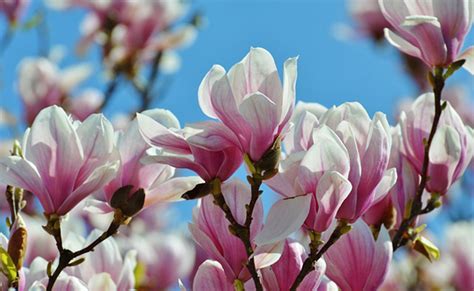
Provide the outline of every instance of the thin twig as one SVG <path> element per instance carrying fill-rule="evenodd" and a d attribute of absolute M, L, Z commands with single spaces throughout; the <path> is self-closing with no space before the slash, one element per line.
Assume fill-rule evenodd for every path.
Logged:
<path fill-rule="evenodd" d="M 407 243 L 407 239 L 403 237 L 418 215 L 427 213 L 432 210 L 426 208 L 422 210 L 422 196 L 429 178 L 428 176 L 429 158 L 429 151 L 440 120 L 443 108 L 441 102 L 441 94 L 444 87 L 445 81 L 442 68 L 436 68 L 433 77 L 433 90 L 435 101 L 435 113 L 429 137 L 425 144 L 424 157 L 421 174 L 421 178 L 414 201 L 413 202 L 409 216 L 403 220 L 392 240 L 393 248 L 394 251 L 405 244 Z"/>
<path fill-rule="evenodd" d="M 114 75 L 110 81 L 109 82 L 104 92 L 103 102 L 102 103 L 99 107 L 97 111 L 99 112 L 103 111 L 110 101 L 119 83 L 119 79 L 120 75 Z"/>
<path fill-rule="evenodd" d="M 339 223 L 332 233 L 328 240 L 318 252 L 319 245 L 321 244 L 320 235 L 311 235 L 310 253 L 304 262 L 302 268 L 291 286 L 290 291 L 296 291 L 298 287 L 309 273 L 314 270 L 314 265 L 322 256 L 339 238 L 350 230 L 350 226 L 344 221 L 339 221 Z"/>
<path fill-rule="evenodd" d="M 252 196 L 250 204 L 246 205 L 247 207 L 246 219 L 243 225 L 237 222 L 225 200 L 220 188 L 220 184 L 213 192 L 214 202 L 224 212 L 226 219 L 230 222 L 229 230 L 232 234 L 240 239 L 244 245 L 248 259 L 246 266 L 252 277 L 257 291 L 262 291 L 263 289 L 258 273 L 255 266 L 255 262 L 253 256 L 253 249 L 250 238 L 250 226 L 252 219 L 253 210 L 260 194 L 259 188 L 261 184 L 261 179 L 256 181 L 256 183 L 252 184 Z"/>
<path fill-rule="evenodd" d="M 61 231 L 60 227 L 57 228 L 51 233 L 55 239 L 59 253 L 59 261 L 58 265 L 53 274 L 49 277 L 48 284 L 46 290 L 51 291 L 54 285 L 60 274 L 66 267 L 71 266 L 71 261 L 78 257 L 79 257 L 94 250 L 95 247 L 108 238 L 116 234 L 124 218 L 120 214 L 116 212 L 116 214 L 108 229 L 100 236 L 86 247 L 80 250 L 73 252 L 70 250 L 63 248 L 62 240 L 61 235 Z"/>

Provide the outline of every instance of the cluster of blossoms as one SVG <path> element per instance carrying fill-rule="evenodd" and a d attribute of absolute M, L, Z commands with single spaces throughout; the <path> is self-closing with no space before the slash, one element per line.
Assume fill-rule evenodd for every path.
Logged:
<path fill-rule="evenodd" d="M 123 128 L 118 129 L 99 111 L 100 105 L 81 102 L 82 97 L 69 98 L 73 88 L 88 74 L 88 68 L 82 67 L 59 73 L 55 65 L 46 59 L 25 59 L 20 68 L 19 89 L 27 109 L 28 127 L 21 143 L 16 142 L 11 156 L 0 157 L 0 183 L 6 186 L 7 200 L 12 210 L 8 222 L 10 237 L 0 236 L 0 286 L 28 290 L 98 290 L 165 289 L 177 284 L 197 290 L 371 290 L 396 288 L 397 269 L 389 270 L 394 251 L 405 244 L 432 260 L 440 255 L 437 249 L 421 232 L 423 227 L 418 227 L 419 216 L 433 211 L 472 163 L 474 152 L 474 129 L 464 113 L 459 114 L 442 92 L 446 80 L 462 65 L 473 72 L 472 47 L 460 55 L 460 49 L 472 22 L 472 2 L 457 0 L 458 7 L 444 6 L 444 1 L 411 2 L 407 0 L 380 0 L 377 5 L 386 21 L 375 21 L 363 28 L 390 25 L 385 31 L 386 38 L 402 51 L 422 60 L 429 67 L 432 92 L 425 92 L 401 110 L 397 125 L 391 126 L 384 113 L 376 112 L 371 118 L 361 103 L 349 102 L 328 108 L 316 103 L 296 102 L 297 58 L 285 60 L 281 79 L 272 55 L 264 48 L 251 48 L 247 55 L 227 71 L 219 65 L 213 66 L 203 79 L 198 90 L 200 109 L 211 119 L 181 127 L 177 118 L 167 109 L 143 110 Z M 105 61 L 112 61 L 114 71 L 134 75 L 136 60 L 146 60 L 149 52 L 168 50 L 184 40 L 186 32 L 169 32 L 169 23 L 178 16 L 164 10 L 177 8 L 164 1 L 95 1 L 60 2 L 66 6 L 84 6 L 91 10 L 86 22 L 87 29 L 82 44 L 98 40 L 103 48 Z M 165 202 L 199 199 L 188 228 L 195 245 L 178 234 L 161 232 Z M 472 288 L 473 259 L 464 254 L 463 230 L 456 230 L 446 247 L 450 262 L 457 270 L 445 279 L 461 288 Z M 46 221 L 41 232 L 39 219 L 21 211 L 28 192 L 35 196 L 42 208 Z M 262 185 L 269 186 L 278 196 L 265 217 Z M 234 176 L 243 165 L 246 169 L 248 185 Z M 177 169 L 188 169 L 196 175 L 177 176 Z M 113 237 L 122 225 L 129 225 L 120 236 Z M 379 32 L 371 31 L 371 35 L 380 38 Z M 157 18 L 161 12 L 170 17 Z"/>

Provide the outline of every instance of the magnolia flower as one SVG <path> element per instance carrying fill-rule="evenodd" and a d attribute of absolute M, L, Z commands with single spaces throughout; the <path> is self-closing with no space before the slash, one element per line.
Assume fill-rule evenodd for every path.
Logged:
<path fill-rule="evenodd" d="M 384 32 L 384 28 L 391 27 L 389 23 L 385 18 L 381 10 L 379 5 L 378 0 L 349 0 L 348 3 L 350 13 L 353 19 L 357 22 L 358 28 L 359 33 L 369 36 L 376 40 L 380 40 L 383 39 Z"/>
<path fill-rule="evenodd" d="M 204 78 L 199 88 L 199 103 L 202 110 L 209 117 L 219 119 L 238 136 L 243 148 L 244 152 L 248 154 L 253 161 L 259 161 L 263 155 L 283 133 L 291 116 L 294 107 L 297 58 L 288 59 L 284 65 L 283 87 L 280 81 L 273 58 L 269 52 L 262 48 L 252 48 L 243 60 L 232 67 L 226 75 L 225 69 L 218 65 L 213 66 Z"/>
<path fill-rule="evenodd" d="M 141 279 L 135 285 L 141 287 L 138 289 L 151 289 L 166 290 L 175 286 L 179 279 L 185 279 L 190 273 L 194 265 L 195 250 L 190 241 L 185 238 L 181 235 L 160 233 L 156 231 L 150 231 L 145 234 L 132 234 L 132 236 L 124 237 L 120 242 L 124 249 L 136 249 L 138 253 L 137 258 L 138 263 L 144 272 L 140 274 Z"/>
<path fill-rule="evenodd" d="M 159 123 L 152 118 L 144 114 L 137 114 L 138 127 L 142 136 L 147 143 L 162 150 L 150 155 L 147 162 L 154 162 L 169 165 L 178 168 L 186 168 L 194 171 L 203 179 L 207 182 L 211 181 L 216 178 L 225 181 L 235 172 L 242 162 L 242 155 L 239 142 L 236 136 L 221 123 L 208 121 L 189 125 L 181 130 L 179 124 L 175 117 L 169 122 L 169 128 Z"/>
<path fill-rule="evenodd" d="M 164 0 L 150 1 L 146 0 L 128 1 L 55 0 L 48 0 L 51 7 L 58 9 L 62 9 L 74 7 L 83 7 L 90 11 L 86 16 L 81 25 L 81 32 L 83 36 L 78 45 L 78 51 L 83 54 L 93 42 L 99 43 L 103 48 L 104 60 L 107 66 L 111 69 L 124 70 L 128 73 L 134 73 L 136 65 L 153 59 L 157 53 L 181 47 L 190 44 L 196 36 L 196 30 L 193 24 L 175 25 L 178 20 L 188 11 L 188 4 L 178 0 Z"/>
<path fill-rule="evenodd" d="M 389 126 L 385 115 L 379 112 L 375 114 L 371 121 L 365 109 L 358 103 L 343 103 L 345 104 L 330 109 L 321 117 L 320 122 L 334 130 L 344 144 L 349 154 L 350 168 L 348 179 L 352 185 L 352 189 L 348 197 L 344 201 L 337 214 L 337 218 L 346 219 L 351 222 L 355 221 L 361 216 L 373 205 L 382 200 L 394 184 L 396 180 L 396 172 L 394 168 L 387 170 L 391 145 L 391 135 Z"/>
<path fill-rule="evenodd" d="M 284 248 L 280 259 L 274 264 L 261 270 L 262 280 L 263 285 L 266 290 L 289 290 L 300 271 L 307 256 L 305 249 L 300 243 L 291 241 L 292 240 L 287 239 L 284 244 Z M 316 262 L 315 269 L 308 274 L 298 287 L 298 290 L 317 290 L 326 268 L 325 262 L 321 259 Z"/>
<path fill-rule="evenodd" d="M 349 154 L 343 143 L 329 127 L 324 125 L 319 128 L 310 130 L 311 134 L 312 146 L 306 151 L 292 153 L 281 163 L 279 173 L 274 177 L 266 182 L 270 187 L 285 198 L 274 204 L 269 213 L 263 229 L 256 239 L 257 244 L 263 244 L 274 243 L 279 240 L 285 239 L 288 235 L 295 231 L 304 223 L 305 228 L 322 233 L 330 226 L 342 204 L 350 192 L 352 187 L 347 178 L 349 173 Z"/>
<path fill-rule="evenodd" d="M 472 245 L 474 244 L 474 240 L 472 234 L 474 230 L 474 224 L 471 220 L 470 222 L 459 222 L 452 225 L 446 230 L 446 242 L 447 250 L 454 263 L 454 269 L 452 282 L 458 290 L 470 290 L 474 288 L 474 279 L 472 275 L 474 271 L 474 252 L 472 252 Z"/>
<path fill-rule="evenodd" d="M 135 282 L 134 271 L 136 267 L 136 251 L 129 251 L 123 258 L 120 253 L 117 244 L 113 238 L 109 238 L 94 248 L 94 252 L 88 253 L 84 256 L 84 262 L 77 266 L 67 268 L 64 272 L 62 272 L 54 286 L 54 290 L 88 290 L 95 291 L 130 290 L 134 288 Z M 29 269 L 25 271 L 26 281 L 26 286 L 31 290 L 43 290 L 47 284 L 48 278 L 46 272 L 48 262 L 39 256 L 32 263 Z M 66 239 L 65 244 L 73 244 L 79 247 L 89 244 L 99 236 L 99 232 L 95 230 L 90 234 L 86 240 L 81 237 L 71 233 Z"/>
<path fill-rule="evenodd" d="M 387 273 L 392 256 L 392 244 L 387 231 L 383 228 L 377 240 L 375 240 L 369 227 L 363 221 L 359 220 L 353 225 L 353 230 L 343 236 L 323 255 L 327 265 L 326 275 L 338 285 L 343 290 L 358 290 L 367 291 L 376 290 L 383 282 Z"/>
<path fill-rule="evenodd" d="M 113 140 L 113 127 L 103 115 L 92 115 L 82 123 L 72 121 L 60 107 L 52 106 L 41 111 L 33 123 L 31 129 L 26 132 L 23 149 L 24 158 L 16 156 L 5 157 L 0 159 L 0 182 L 27 190 L 35 194 L 43 207 L 46 214 L 52 214 L 63 215 L 67 213 L 85 198 L 96 193 L 112 179 L 116 173 L 119 163 L 115 154 Z"/>
<path fill-rule="evenodd" d="M 224 270 L 221 264 L 217 261 L 207 260 L 200 265 L 196 273 L 193 283 L 193 290 L 197 291 L 214 290 L 231 291 L 235 290 L 232 282 L 229 282 L 227 278 Z"/>
<path fill-rule="evenodd" d="M 473 10 L 474 1 L 466 0 L 438 1 L 430 0 L 422 1 L 400 0 L 379 0 L 380 7 L 387 20 L 391 25 L 393 30 L 385 28 L 385 36 L 390 43 L 402 51 L 407 54 L 421 59 L 430 67 L 446 67 L 457 60 L 466 59 L 464 66 L 470 73 L 474 74 L 474 47 L 468 48 L 464 53 L 460 54 L 464 40 L 470 29 L 474 15 Z"/>
<path fill-rule="evenodd" d="M 143 164 L 140 160 L 146 156 L 146 152 L 150 147 L 143 139 L 140 134 L 138 120 L 134 119 L 123 133 L 119 133 L 117 140 L 117 147 L 121 161 L 121 165 L 116 176 L 104 189 L 106 199 L 109 204 L 116 190 L 124 186 L 130 185 L 132 188 L 130 194 L 141 188 L 145 190 L 145 207 L 158 202 L 171 201 L 178 200 L 182 194 L 194 187 L 201 180 L 194 177 L 182 177 L 172 178 L 176 170 L 172 167 L 161 163 Z M 150 118 L 159 124 L 166 127 L 179 127 L 177 119 L 171 112 L 161 109 L 155 109 L 142 112 L 142 114 Z"/>
<path fill-rule="evenodd" d="M 427 183 L 427 191 L 441 194 L 445 194 L 453 183 L 462 176 L 465 170 L 469 164 L 474 154 L 474 134 L 473 129 L 465 125 L 448 101 L 445 108 L 442 113 L 436 133 L 435 133 L 429 153 L 429 164 L 427 173 L 430 178 Z M 421 174 L 424 156 L 425 146 L 424 141 L 428 139 L 430 130 L 434 116 L 434 97 L 432 93 L 427 93 L 422 95 L 414 102 L 409 111 L 401 113 L 400 124 L 402 132 L 403 150 L 403 154 L 412 164 L 418 174 Z"/>
<path fill-rule="evenodd" d="M 244 282 L 251 278 L 245 265 L 247 258 L 247 254 L 244 246 L 240 239 L 229 232 L 229 223 L 225 217 L 224 213 L 218 206 L 214 204 L 211 195 L 203 198 L 193 212 L 193 223 L 189 225 L 189 229 L 196 243 L 204 249 L 210 258 L 219 262 L 224 271 L 228 282 L 232 284 L 235 279 L 240 279 Z M 246 204 L 249 203 L 251 195 L 249 187 L 240 181 L 230 181 L 222 185 L 222 192 L 225 200 L 237 222 L 243 224 L 246 218 Z M 253 213 L 253 218 L 250 230 L 250 240 L 252 241 L 261 227 L 263 219 L 263 208 L 260 200 L 258 200 Z"/>
<path fill-rule="evenodd" d="M 402 140 L 400 126 L 398 125 L 392 129 L 392 145 L 388 168 L 395 168 L 397 172 L 397 179 L 396 183 L 387 196 L 381 201 L 370 208 L 364 216 L 364 221 L 370 225 L 380 225 L 383 220 L 385 220 L 390 213 L 392 207 L 396 209 L 395 225 L 399 226 L 406 212 L 406 208 L 409 202 L 415 198 L 418 185 L 419 176 L 411 164 L 402 153 Z"/>
<path fill-rule="evenodd" d="M 4 1 L 0 1 L 0 11 L 4 13 L 10 23 L 11 24 L 15 24 L 26 10 L 30 3 L 30 0 L 2 0 Z"/>
<path fill-rule="evenodd" d="M 73 89 L 90 75 L 92 69 L 87 64 L 79 65 L 60 71 L 56 64 L 45 58 L 26 58 L 19 64 L 18 89 L 21 97 L 25 106 L 26 116 L 28 124 L 32 123 L 36 116 L 42 109 L 52 105 L 59 105 L 66 103 L 72 114 L 76 115 L 78 119 L 83 120 L 88 116 L 96 111 L 101 102 L 95 101 L 91 103 L 91 99 L 102 99 L 102 95 L 96 92 L 92 95 L 86 91 L 77 99 L 68 100 L 69 95 Z"/>

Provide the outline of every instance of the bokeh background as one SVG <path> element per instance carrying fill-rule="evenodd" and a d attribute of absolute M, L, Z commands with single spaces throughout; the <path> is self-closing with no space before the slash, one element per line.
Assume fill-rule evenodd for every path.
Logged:
<path fill-rule="evenodd" d="M 196 0 L 191 3 L 190 12 L 182 21 L 187 21 L 195 11 L 203 15 L 203 22 L 195 41 L 191 46 L 178 51 L 181 65 L 175 75 L 159 75 L 158 88 L 162 95 L 157 97 L 152 106 L 169 109 L 177 116 L 182 125 L 206 119 L 198 106 L 197 89 L 202 79 L 213 64 L 220 64 L 227 69 L 244 57 L 250 47 L 264 47 L 272 53 L 279 69 L 288 57 L 299 56 L 297 90 L 297 100 L 320 103 L 328 107 L 348 101 L 357 101 L 363 104 L 371 116 L 378 110 L 386 113 L 393 125 L 397 105 L 401 99 L 418 95 L 418 89 L 403 70 L 398 52 L 388 45 L 376 45 L 367 38 L 343 35 L 341 27 L 354 25 L 344 0 L 228 0 Z M 60 64 L 60 68 L 83 62 L 93 64 L 94 73 L 81 87 L 91 87 L 104 90 L 108 81 L 103 73 L 98 46 L 93 46 L 83 58 L 75 55 L 74 48 L 80 37 L 79 26 L 86 12 L 80 9 L 61 11 L 50 10 L 42 1 L 34 0 L 24 18 L 26 22 L 38 13 L 42 13 L 46 20 L 45 25 L 27 30 L 18 30 L 0 59 L 0 107 L 17 116 L 23 116 L 23 107 L 17 89 L 17 64 L 25 57 L 35 57 L 47 50 L 58 51 L 58 47 L 66 51 Z M 128 112 L 138 104 L 136 93 L 129 84 L 122 83 L 104 112 L 110 119 L 118 112 Z M 175 223 L 182 224 L 191 219 L 191 210 L 195 201 L 177 203 L 173 206 L 176 216 Z M 474 96 L 474 78 L 461 69 L 455 77 L 449 80 L 450 84 L 461 84 L 468 89 L 470 97 Z M 471 200 L 459 200 L 459 209 L 466 212 L 465 217 L 472 217 L 474 206 Z M 0 139 L 12 138 L 12 132 L 3 126 L 0 130 Z M 466 44 L 474 44 L 473 32 L 467 37 Z M 6 30 L 6 21 L 1 21 L 0 34 Z M 239 174 L 242 178 L 246 171 L 240 170 Z M 265 195 L 266 199 L 271 199 L 271 195 Z M 435 230 L 439 223 L 433 226 Z"/>

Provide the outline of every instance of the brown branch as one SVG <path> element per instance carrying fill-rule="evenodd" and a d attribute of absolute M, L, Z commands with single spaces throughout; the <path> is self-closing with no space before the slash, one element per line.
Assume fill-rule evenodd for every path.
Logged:
<path fill-rule="evenodd" d="M 248 179 L 256 182 L 251 183 L 252 189 L 252 195 L 250 203 L 246 207 L 246 219 L 243 225 L 237 222 L 225 200 L 220 187 L 220 181 L 214 180 L 212 194 L 214 198 L 214 203 L 224 212 L 226 219 L 230 222 L 229 229 L 230 233 L 239 238 L 244 245 L 248 259 L 246 266 L 253 279 L 257 291 L 264 291 L 257 271 L 255 265 L 254 257 L 252 256 L 254 251 L 250 239 L 250 225 L 252 221 L 252 214 L 260 193 L 259 187 L 260 187 L 262 180 L 253 176 Z"/>
<path fill-rule="evenodd" d="M 45 230 L 49 233 L 55 238 L 57 247 L 59 252 L 59 261 L 58 265 L 53 274 L 48 274 L 49 278 L 48 283 L 46 290 L 51 291 L 54 285 L 60 274 L 65 268 L 75 264 L 70 262 L 78 257 L 79 257 L 94 250 L 95 247 L 108 238 L 116 234 L 120 226 L 128 217 L 123 216 L 120 211 L 116 210 L 114 218 L 109 227 L 104 233 L 91 243 L 87 246 L 80 250 L 73 252 L 70 250 L 63 248 L 62 240 L 61 235 L 61 229 L 59 223 L 59 218 L 48 219 L 48 223 L 45 227 Z"/>
<path fill-rule="evenodd" d="M 445 81 L 442 68 L 435 68 L 434 74 L 431 77 L 435 102 L 435 113 L 429 137 L 425 144 L 424 156 L 421 174 L 421 178 L 413 204 L 412 204 L 410 213 L 407 218 L 404 219 L 392 240 L 393 248 L 394 251 L 405 244 L 406 244 L 407 240 L 404 236 L 410 226 L 411 226 L 418 215 L 430 212 L 432 209 L 427 208 L 423 209 L 422 206 L 422 196 L 429 178 L 428 176 L 429 158 L 429 151 L 440 120 L 443 108 L 441 102 L 441 94 L 444 87 Z"/>
<path fill-rule="evenodd" d="M 291 286 L 290 291 L 296 291 L 298 287 L 309 273 L 314 270 L 314 265 L 322 256 L 341 236 L 350 231 L 351 227 L 346 221 L 341 220 L 336 227 L 328 240 L 318 252 L 319 247 L 322 243 L 320 240 L 320 234 L 314 232 L 310 232 L 310 236 L 311 240 L 310 245 L 310 253 L 304 262 L 302 268 Z"/>

